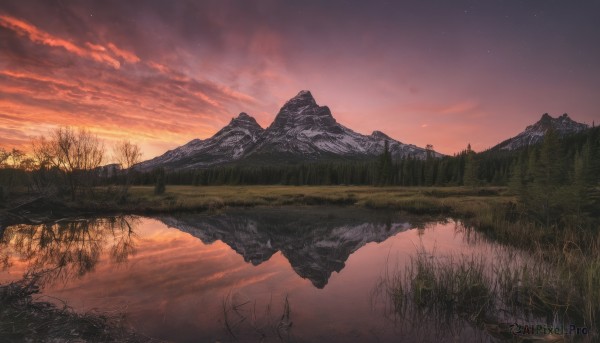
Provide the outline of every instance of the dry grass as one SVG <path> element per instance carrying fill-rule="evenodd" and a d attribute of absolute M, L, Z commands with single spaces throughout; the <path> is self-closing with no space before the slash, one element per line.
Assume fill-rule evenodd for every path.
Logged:
<path fill-rule="evenodd" d="M 340 186 L 210 186 L 205 187 L 183 186 L 169 186 L 163 195 L 154 195 L 152 187 L 132 187 L 130 201 L 125 207 L 159 211 L 186 210 L 207 210 L 221 208 L 227 206 L 271 206 L 294 205 L 353 205 L 376 209 L 396 209 L 418 214 L 425 213 L 465 214 L 470 215 L 473 208 L 509 202 L 514 200 L 511 196 L 505 195 L 504 189 L 498 188 L 472 189 L 460 187 L 442 188 Z"/>
<path fill-rule="evenodd" d="M 589 328 L 589 335 L 574 338 L 584 341 L 596 341 L 599 337 L 597 330 L 600 326 L 600 259 L 597 243 L 590 243 L 586 248 L 575 243 L 584 240 L 598 240 L 598 236 L 591 233 L 583 233 L 575 242 L 572 233 L 575 228 L 563 228 L 566 232 L 553 238 L 549 243 L 543 245 L 533 243 L 513 242 L 512 247 L 494 244 L 494 250 L 478 256 L 441 256 L 420 249 L 403 271 L 397 268 L 385 273 L 376 291 L 387 296 L 394 314 L 413 322 L 426 318 L 434 322 L 449 326 L 467 324 L 486 330 L 493 328 L 497 331 L 491 334 L 510 338 L 510 328 L 503 324 L 519 322 L 545 322 L 549 325 L 568 323 Z M 471 227 L 463 227 L 465 237 L 488 240 L 485 235 L 481 235 Z M 505 225 L 502 230 L 519 233 L 523 230 L 518 222 Z M 531 237 L 536 237 L 543 229 L 525 225 L 526 230 L 531 230 Z M 549 337 L 533 337 L 541 341 Z"/>

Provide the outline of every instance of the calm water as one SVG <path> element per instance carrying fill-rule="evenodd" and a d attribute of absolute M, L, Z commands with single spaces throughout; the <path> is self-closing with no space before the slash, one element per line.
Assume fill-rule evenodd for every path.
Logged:
<path fill-rule="evenodd" d="M 166 215 L 152 218 L 138 217 L 101 218 L 43 226 L 14 226 L 7 228 L 1 241 L 0 261 L 4 261 L 4 269 L 0 273 L 0 282 L 16 280 L 29 270 L 47 270 L 43 292 L 44 300 L 61 299 L 78 311 L 125 312 L 132 326 L 140 333 L 163 340 L 182 342 L 250 341 L 345 342 L 436 340 L 427 336 L 427 329 L 413 329 L 422 325 L 418 322 L 412 329 L 391 313 L 386 297 L 377 295 L 377 284 L 390 268 L 401 268 L 421 247 L 439 254 L 486 254 L 492 247 L 489 243 L 465 234 L 454 221 L 433 222 L 417 217 L 404 217 L 399 214 L 336 207 L 233 210 L 211 215 L 203 214 Z M 464 324 L 459 330 L 447 333 L 449 339 L 472 338 L 487 340 L 486 336 Z"/>

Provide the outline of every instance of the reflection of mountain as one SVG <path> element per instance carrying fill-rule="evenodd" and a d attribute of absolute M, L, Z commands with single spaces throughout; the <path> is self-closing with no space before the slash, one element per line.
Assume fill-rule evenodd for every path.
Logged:
<path fill-rule="evenodd" d="M 158 218 L 168 225 L 189 233 L 207 243 L 219 240 L 227 244 L 247 261 L 257 265 L 267 260 L 279 250 L 288 259 L 292 267 L 299 276 L 307 278 L 318 288 L 323 288 L 327 283 L 333 271 L 340 272 L 349 256 L 367 243 L 380 242 L 411 227 L 409 223 L 390 214 L 379 214 L 376 218 L 371 211 L 354 209 L 330 208 L 318 210 L 314 208 L 308 210 L 300 208 L 282 210 L 273 208 L 255 209 L 257 208 L 210 216 L 198 214 L 182 214 L 175 216 L 162 216 Z"/>

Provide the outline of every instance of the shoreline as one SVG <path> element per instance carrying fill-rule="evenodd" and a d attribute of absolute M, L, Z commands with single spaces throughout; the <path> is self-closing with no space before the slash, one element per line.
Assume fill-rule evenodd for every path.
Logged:
<path fill-rule="evenodd" d="M 108 198 L 109 190 L 99 190 L 93 198 L 87 197 L 77 202 L 43 197 L 37 198 L 33 201 L 9 210 L 0 211 L 0 235 L 4 227 L 17 224 L 40 224 L 68 218 L 119 215 L 151 215 L 178 212 L 204 212 L 238 207 L 317 206 L 329 205 L 344 206 L 355 206 L 376 210 L 393 210 L 404 211 L 411 214 L 436 215 L 446 215 L 461 218 L 469 218 L 475 215 L 473 209 L 477 207 L 490 207 L 509 204 L 515 199 L 507 193 L 506 188 L 498 187 L 469 188 L 463 187 L 385 187 L 351 186 L 216 186 L 205 187 L 185 186 L 169 186 L 164 195 L 154 195 L 151 187 L 136 186 L 131 188 L 127 201 L 122 204 Z"/>

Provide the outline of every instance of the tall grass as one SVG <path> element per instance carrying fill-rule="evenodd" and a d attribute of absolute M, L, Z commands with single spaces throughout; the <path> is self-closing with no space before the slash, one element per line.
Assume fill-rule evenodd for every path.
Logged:
<path fill-rule="evenodd" d="M 532 256 L 530 264 L 517 271 L 513 271 L 512 280 L 506 284 L 520 284 L 530 288 L 525 292 L 530 298 L 534 298 L 570 313 L 575 314 L 588 325 L 600 326 L 600 234 L 597 224 L 582 217 L 576 218 L 549 227 L 530 220 L 523 214 L 518 212 L 515 207 L 512 211 L 498 207 L 491 207 L 484 216 L 480 215 L 466 221 L 470 230 L 477 230 L 493 241 L 516 247 Z M 548 294 L 548 288 L 554 288 L 553 294 Z"/>
<path fill-rule="evenodd" d="M 381 284 L 392 301 L 394 310 L 397 314 L 408 315 L 419 312 L 434 316 L 436 318 L 442 318 L 446 321 L 462 318 L 474 322 L 481 321 L 493 307 L 496 289 L 486 274 L 487 261 L 481 257 L 452 255 L 440 258 L 422 249 L 409 261 L 403 272 L 397 270 L 387 275 L 381 280 Z"/>
<path fill-rule="evenodd" d="M 222 300 L 223 320 L 224 328 L 228 335 L 236 341 L 248 341 L 265 342 L 269 341 L 290 342 L 295 341 L 291 331 L 293 324 L 291 317 L 291 308 L 287 295 L 284 300 L 281 312 L 273 312 L 275 305 L 272 298 L 266 305 L 258 307 L 256 300 L 251 300 L 243 297 L 238 293 L 232 294 L 227 294 Z"/>
<path fill-rule="evenodd" d="M 553 258 L 547 246 L 526 250 L 493 244 L 493 250 L 479 255 L 455 255 L 441 256 L 421 248 L 404 268 L 388 271 L 381 279 L 378 288 L 392 305 L 393 313 L 403 319 L 418 320 L 428 319 L 446 326 L 467 325 L 475 326 L 497 338 L 511 338 L 509 323 L 543 323 L 557 328 L 572 324 L 589 329 L 589 335 L 575 338 L 593 342 L 599 338 L 597 330 L 600 326 L 598 322 L 600 310 L 600 261 L 597 255 L 584 254 L 583 250 L 569 244 L 560 252 L 555 250 Z M 462 227 L 465 238 L 489 240 L 469 227 Z"/>

